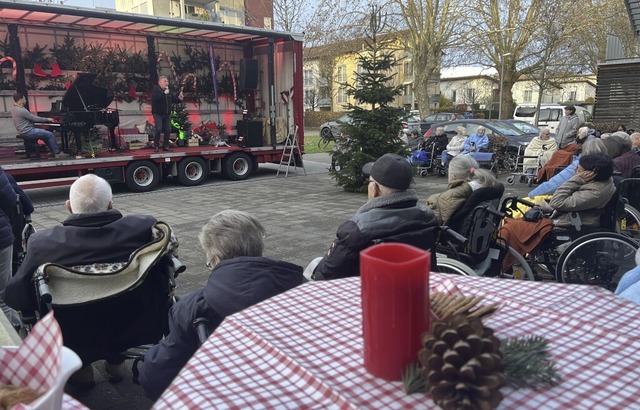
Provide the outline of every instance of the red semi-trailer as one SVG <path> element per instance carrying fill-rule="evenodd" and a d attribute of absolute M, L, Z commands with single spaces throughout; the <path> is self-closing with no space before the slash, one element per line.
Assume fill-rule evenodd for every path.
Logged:
<path fill-rule="evenodd" d="M 125 183 L 132 191 L 143 192 L 153 190 L 164 177 L 175 176 L 184 186 L 199 185 L 212 172 L 220 172 L 231 180 L 246 179 L 262 163 L 280 163 L 286 138 L 297 126 L 300 149 L 297 154 L 303 151 L 302 36 L 296 34 L 192 20 L 177 19 L 29 2 L 0 1 L 0 38 L 6 38 L 6 57 L 0 75 L 0 103 L 4 105 L 0 118 L 0 164 L 25 188 L 69 185 L 82 174 L 95 173 L 114 183 Z M 63 123 L 68 112 L 55 99 L 64 99 L 68 90 L 55 89 L 56 84 L 68 79 L 67 87 L 82 71 L 58 66 L 56 73 L 33 66 L 38 51 L 43 62 L 54 61 L 64 47 L 105 52 L 123 50 L 139 55 L 149 66 L 148 90 L 130 89 L 126 100 L 115 98 L 106 109 L 119 114 L 119 123 L 115 130 L 117 143 L 109 149 L 109 137 L 103 128 L 104 148 L 93 154 L 72 152 L 70 157 L 59 159 L 40 159 L 26 158 L 11 119 L 12 95 L 16 90 L 26 92 L 30 111 L 49 113 L 56 104 Z M 222 78 L 233 83 L 226 96 L 222 90 L 198 90 L 199 99 L 194 98 L 195 90 L 184 89 L 188 102 L 185 111 L 193 127 L 206 122 L 222 124 L 229 137 L 228 146 L 203 145 L 174 147 L 170 152 L 155 152 L 150 148 L 134 149 L 122 135 L 152 119 L 148 99 L 143 98 L 159 75 L 167 75 L 175 86 L 184 85 L 188 74 L 211 76 L 211 70 L 201 64 L 190 73 L 176 73 L 176 62 L 188 63 L 190 57 L 198 54 L 216 62 L 217 85 Z M 118 81 L 130 81 L 127 73 L 109 74 Z M 142 132 L 139 139 L 145 146 L 149 137 Z M 78 132 L 77 138 L 88 139 L 87 133 Z M 70 131 L 65 139 L 74 141 Z"/>

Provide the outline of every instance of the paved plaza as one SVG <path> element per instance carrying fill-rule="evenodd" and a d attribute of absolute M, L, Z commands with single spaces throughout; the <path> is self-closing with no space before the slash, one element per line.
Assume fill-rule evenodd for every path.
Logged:
<path fill-rule="evenodd" d="M 304 266 L 316 256 L 321 256 L 328 248 L 339 225 L 351 216 L 367 199 L 365 194 L 346 193 L 334 183 L 328 173 L 329 156 L 325 154 L 305 155 L 306 177 L 300 169 L 286 177 L 276 178 L 277 165 L 261 165 L 256 175 L 245 181 L 231 182 L 213 174 L 203 186 L 183 187 L 172 181 L 165 181 L 158 190 L 148 193 L 131 193 L 124 187 L 114 187 L 114 206 L 124 214 L 140 213 L 153 215 L 171 225 L 180 242 L 179 257 L 188 269 L 177 278 L 177 293 L 181 296 L 204 286 L 209 274 L 197 236 L 204 223 L 211 215 L 226 209 L 237 209 L 252 213 L 262 222 L 267 231 L 265 256 L 288 261 Z M 87 392 L 68 389 L 69 393 L 93 409 L 148 409 L 152 403 L 144 397 L 142 389 L 131 382 L 130 371 L 122 382 L 112 384 L 106 381 L 103 363 L 94 364 L 97 387 Z M 68 188 L 50 188 L 29 191 L 36 208 L 33 218 L 36 229 L 42 229 L 59 224 L 67 215 L 64 203 L 68 194 Z M 430 194 L 446 189 L 446 178 L 434 176 L 415 177 L 415 188 L 423 203 Z M 517 184 L 506 189 L 508 194 L 523 195 L 529 190 L 525 184 Z M 504 181 L 506 174 L 499 178 Z"/>

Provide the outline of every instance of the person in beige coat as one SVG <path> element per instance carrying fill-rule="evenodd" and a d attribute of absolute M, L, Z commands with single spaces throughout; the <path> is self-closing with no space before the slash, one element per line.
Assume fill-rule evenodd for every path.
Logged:
<path fill-rule="evenodd" d="M 448 180 L 448 189 L 443 192 L 431 195 L 427 200 L 427 204 L 436 214 L 439 225 L 446 225 L 449 221 L 450 217 L 460 208 L 471 195 L 474 190 L 483 187 L 494 186 L 497 182 L 494 176 L 487 170 L 480 169 L 478 164 L 470 155 L 458 155 L 452 159 L 449 165 Z"/>
<path fill-rule="evenodd" d="M 613 168 L 613 161 L 605 154 L 599 153 L 590 155 L 584 155 L 580 157 L 579 164 L 575 175 L 558 188 L 547 206 L 556 212 L 552 217 L 555 227 L 568 228 L 571 224 L 570 213 L 577 212 L 583 226 L 600 227 L 600 215 L 603 209 L 615 193 L 616 189 L 612 180 Z M 546 204 L 539 204 L 544 208 Z"/>
<path fill-rule="evenodd" d="M 571 213 L 575 212 L 578 216 L 582 226 L 596 228 L 600 227 L 600 218 L 602 211 L 615 193 L 616 189 L 612 179 L 613 169 L 613 162 L 605 153 L 581 155 L 576 173 L 556 190 L 549 203 L 543 202 L 537 203 L 536 206 L 547 212 L 553 212 L 551 218 L 543 218 L 536 222 L 530 222 L 523 219 L 506 219 L 504 224 L 500 230 L 499 236 L 508 242 L 511 247 L 523 255 L 534 251 L 544 240 L 551 231 L 563 231 L 572 227 Z M 515 258 L 507 256 L 503 263 L 504 270 L 515 262 Z"/>

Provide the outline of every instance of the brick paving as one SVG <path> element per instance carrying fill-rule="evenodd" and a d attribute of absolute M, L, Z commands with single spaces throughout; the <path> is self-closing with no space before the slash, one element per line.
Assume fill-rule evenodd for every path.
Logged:
<path fill-rule="evenodd" d="M 288 261 L 304 266 L 315 257 L 323 254 L 335 236 L 336 228 L 354 213 L 366 200 L 366 195 L 347 193 L 335 185 L 327 171 L 330 160 L 327 154 L 305 155 L 307 177 L 303 176 L 302 169 L 286 178 L 275 178 L 277 166 L 264 164 L 253 177 L 245 181 L 231 182 L 213 174 L 204 185 L 193 187 L 182 187 L 177 182 L 165 181 L 158 190 L 149 193 L 135 194 L 127 191 L 125 187 L 114 187 L 114 206 L 124 214 L 140 213 L 151 214 L 171 225 L 180 242 L 179 258 L 188 268 L 177 280 L 177 294 L 184 295 L 205 285 L 209 273 L 197 236 L 204 222 L 212 215 L 224 209 L 237 209 L 252 213 L 262 222 L 267 231 L 265 256 Z M 148 409 L 152 403 L 144 397 L 142 389 L 131 382 L 130 368 L 123 382 L 108 383 L 102 361 L 93 365 L 97 386 L 89 391 L 81 391 L 68 387 L 67 392 L 93 409 Z M 54 226 L 67 216 L 64 204 L 68 194 L 68 188 L 49 188 L 28 191 L 37 208 L 32 218 L 37 229 Z M 428 176 L 415 178 L 415 188 L 422 202 L 431 194 L 445 190 L 447 178 Z M 524 195 L 530 189 L 524 184 L 517 184 L 506 189 L 508 194 Z M 499 178 L 504 181 L 506 174 Z"/>

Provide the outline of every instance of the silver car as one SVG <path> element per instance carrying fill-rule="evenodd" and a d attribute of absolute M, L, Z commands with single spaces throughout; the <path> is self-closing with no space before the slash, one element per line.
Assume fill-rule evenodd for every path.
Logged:
<path fill-rule="evenodd" d="M 336 120 L 323 123 L 320 127 L 320 135 L 323 140 L 335 140 L 335 137 L 342 135 L 342 127 L 345 123 L 347 124 L 351 124 L 352 120 L 349 114 L 345 114 Z"/>

